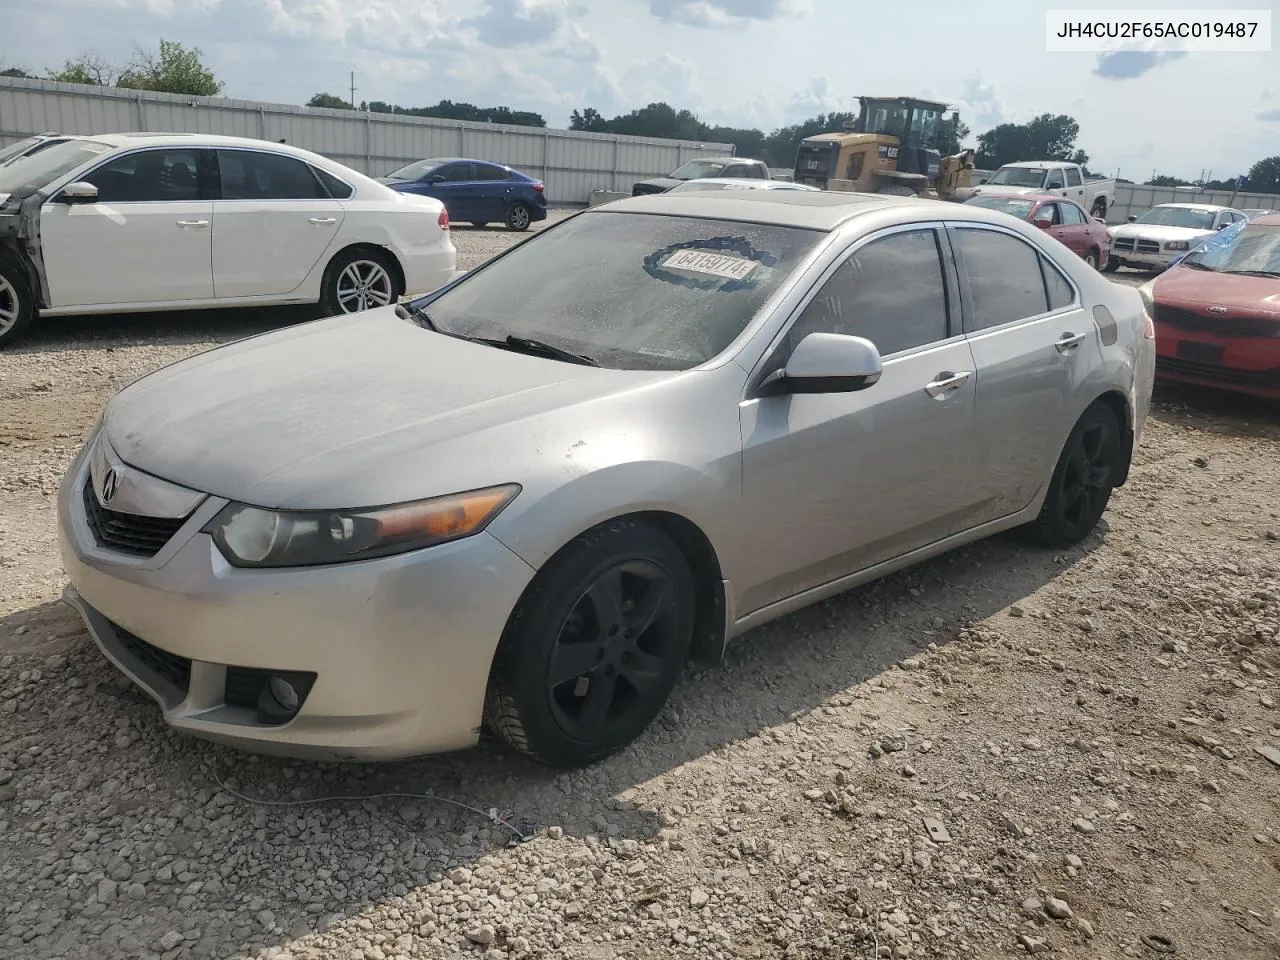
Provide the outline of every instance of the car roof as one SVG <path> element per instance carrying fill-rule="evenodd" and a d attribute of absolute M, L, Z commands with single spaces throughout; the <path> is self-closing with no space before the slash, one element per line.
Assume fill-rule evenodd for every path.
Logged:
<path fill-rule="evenodd" d="M 1235 209 L 1225 205 L 1194 203 L 1171 203 L 1156 204 L 1153 208 L 1175 208 L 1192 209 L 1206 211 L 1215 211 Z"/>
<path fill-rule="evenodd" d="M 1001 165 L 1005 167 L 1022 168 L 1043 168 L 1054 164 L 1065 165 L 1071 165 L 1064 161 L 1043 160 L 1045 161 L 1019 161 Z"/>
<path fill-rule="evenodd" d="M 268 140 L 207 134 L 176 133 L 125 132 L 78 136 L 72 139 L 91 141 L 106 144 L 119 149 L 146 146 L 191 146 L 193 140 L 206 147 L 244 148 L 257 149 L 268 148 L 275 151 L 311 161 L 319 156 L 313 152 L 287 144 Z"/>
<path fill-rule="evenodd" d="M 650 214 L 759 223 L 825 231 L 830 231 L 859 216 L 899 208 L 909 212 L 919 210 L 924 215 L 916 219 L 932 218 L 970 221 L 1001 225 L 1007 222 L 1007 214 L 975 206 L 909 197 L 836 191 L 765 190 L 742 190 L 729 197 L 723 191 L 651 194 L 617 200 L 593 208 L 589 211 Z"/>

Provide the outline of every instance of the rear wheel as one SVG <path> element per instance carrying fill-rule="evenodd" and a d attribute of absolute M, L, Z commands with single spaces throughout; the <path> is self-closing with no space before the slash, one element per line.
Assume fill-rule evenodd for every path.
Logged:
<path fill-rule="evenodd" d="M 1069 435 L 1050 481 L 1049 490 L 1039 515 L 1028 530 L 1037 539 L 1048 546 L 1063 547 L 1077 544 L 1090 534 L 1105 511 L 1118 476 L 1121 459 L 1121 427 L 1114 412 L 1100 401 L 1086 410 Z"/>
<path fill-rule="evenodd" d="M 1099 199 L 1093 205 L 1091 209 L 1091 215 L 1096 218 L 1105 220 L 1106 214 L 1106 205 L 1105 200 Z"/>
<path fill-rule="evenodd" d="M 356 249 L 343 252 L 330 264 L 323 281 L 321 305 L 327 316 L 354 313 L 395 303 L 401 293 L 396 272 L 387 254 L 371 249 Z"/>
<path fill-rule="evenodd" d="M 514 203 L 509 210 L 506 219 L 506 225 L 511 231 L 526 231 L 532 222 L 532 214 L 530 208 L 523 203 Z"/>
<path fill-rule="evenodd" d="M 1099 252 L 1090 250 L 1092 251 L 1087 252 L 1084 258 L 1087 265 L 1092 269 L 1098 269 Z"/>
<path fill-rule="evenodd" d="M 493 663 L 485 706 L 485 724 L 509 746 L 544 764 L 565 767 L 587 765 L 617 751 L 637 737 L 662 710 L 685 662 L 691 642 L 695 606 L 693 576 L 683 553 L 665 534 L 645 524 L 625 519 L 604 524 L 582 535 L 543 568 L 511 616 Z"/>
<path fill-rule="evenodd" d="M 25 335 L 35 316 L 35 303 L 25 273 L 19 264 L 6 256 L 0 256 L 0 348 L 18 341 Z"/>

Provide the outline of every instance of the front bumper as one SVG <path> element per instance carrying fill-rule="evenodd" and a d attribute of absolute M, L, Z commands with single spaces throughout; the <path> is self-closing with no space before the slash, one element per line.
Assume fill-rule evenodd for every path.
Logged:
<path fill-rule="evenodd" d="M 1164 269 L 1176 257 L 1183 255 L 1187 251 L 1166 251 L 1162 249 L 1157 252 L 1141 252 L 1134 249 L 1118 249 L 1113 241 L 1109 253 L 1109 258 L 1129 266 L 1144 266 L 1154 269 Z"/>
<path fill-rule="evenodd" d="M 66 594 L 106 657 L 160 704 L 165 722 L 184 732 L 258 752 L 332 760 L 386 760 L 469 747 L 477 741 L 491 659 L 509 614 L 534 572 L 488 533 L 413 553 L 345 565 L 275 570 L 233 568 L 199 526 L 222 502 L 209 497 L 155 557 L 144 561 L 101 548 L 86 518 L 83 494 L 89 460 L 83 451 L 64 479 L 58 505 L 60 550 L 71 585 Z M 295 717 L 282 724 L 267 723 L 243 703 L 244 678 L 287 672 L 316 675 Z"/>
<path fill-rule="evenodd" d="M 1280 401 L 1280 337 L 1230 337 L 1203 331 L 1181 329 L 1156 320 L 1156 378 L 1161 381 L 1185 383 Z"/>

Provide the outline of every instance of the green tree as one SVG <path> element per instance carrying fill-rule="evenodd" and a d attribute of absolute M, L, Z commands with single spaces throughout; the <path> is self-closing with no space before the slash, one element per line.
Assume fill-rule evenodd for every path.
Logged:
<path fill-rule="evenodd" d="M 609 122 L 595 109 L 591 107 L 586 107 L 581 111 L 573 110 L 570 119 L 569 129 L 578 131 L 597 132 L 609 132 Z"/>
<path fill-rule="evenodd" d="M 962 144 L 969 136 L 971 132 L 970 128 L 961 121 L 958 113 L 952 113 L 950 117 L 943 118 L 938 125 L 936 144 L 938 150 L 945 156 L 949 156 L 959 153 L 963 148 Z"/>
<path fill-rule="evenodd" d="M 1088 155 L 1074 148 L 1079 131 L 1079 124 L 1070 116 L 1044 113 L 1025 124 L 1004 123 L 978 136 L 977 165 L 981 168 L 995 168 L 1011 162 L 1034 160 L 1055 160 L 1087 164 Z"/>
<path fill-rule="evenodd" d="M 1246 192 L 1267 193 L 1273 193 L 1280 192 L 1280 154 L 1260 160 L 1251 167 L 1248 174 L 1248 182 L 1244 188 Z"/>
<path fill-rule="evenodd" d="M 0 70 L 0 77 L 26 78 L 30 78 L 34 79 L 31 74 L 19 67 L 8 67 Z"/>
<path fill-rule="evenodd" d="M 72 59 L 67 59 L 60 70 L 50 71 L 46 74 L 46 79 L 62 82 L 102 86 L 115 86 L 119 78 L 120 71 L 95 51 L 89 50 Z"/>
<path fill-rule="evenodd" d="M 1174 187 L 1191 185 L 1191 182 L 1180 178 L 1166 175 L 1158 175 L 1152 177 L 1145 181 L 1143 185 L 1159 187 Z"/>
<path fill-rule="evenodd" d="M 481 107 L 468 103 L 443 100 L 433 106 L 423 107 L 404 107 L 376 100 L 361 105 L 375 113 L 390 113 L 468 121 L 498 123 L 521 126 L 546 127 L 546 121 L 541 115 L 533 112 L 513 110 L 507 106 Z"/>
<path fill-rule="evenodd" d="M 306 105 L 310 107 L 314 107 L 336 109 L 352 109 L 351 103 L 341 97 L 325 92 L 321 92 L 313 95 Z"/>
<path fill-rule="evenodd" d="M 225 86 L 203 62 L 201 49 L 194 47 L 188 48 L 179 42 L 160 39 L 158 51 L 137 50 L 133 59 L 123 71 L 117 82 L 118 87 L 196 96 L 217 96 Z"/>

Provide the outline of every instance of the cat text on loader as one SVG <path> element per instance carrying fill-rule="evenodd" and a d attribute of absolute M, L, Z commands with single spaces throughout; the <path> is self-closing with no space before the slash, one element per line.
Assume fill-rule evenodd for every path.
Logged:
<path fill-rule="evenodd" d="M 803 140 L 798 150 L 794 172 L 794 181 L 827 190 L 878 193 L 960 201 L 971 195 L 970 172 L 974 167 L 973 149 L 943 158 L 935 145 L 946 104 L 906 97 L 888 98 L 860 98 L 860 118 L 845 132 L 819 134 Z"/>

